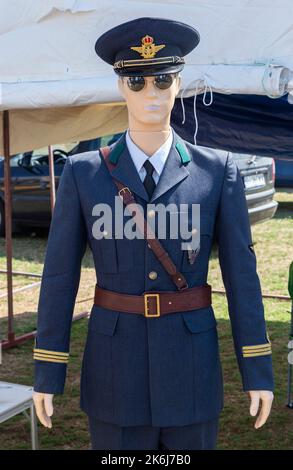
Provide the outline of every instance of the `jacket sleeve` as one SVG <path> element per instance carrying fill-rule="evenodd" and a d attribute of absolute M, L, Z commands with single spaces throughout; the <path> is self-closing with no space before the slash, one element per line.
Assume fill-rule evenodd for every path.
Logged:
<path fill-rule="evenodd" d="M 253 247 L 248 211 L 243 182 L 238 168 L 232 156 L 228 153 L 221 195 L 218 210 L 215 230 L 220 266 L 227 297 L 229 314 L 231 325 L 235 350 L 243 384 L 243 391 L 256 390 L 274 390 L 272 364 L 271 344 L 266 329 L 260 282 L 257 272 L 257 262 Z"/>
<path fill-rule="evenodd" d="M 78 291 L 81 271 L 81 262 L 86 250 L 87 242 L 87 234 L 74 175 L 74 168 L 69 156 L 64 166 L 60 179 L 49 232 L 38 305 L 37 331 L 34 348 L 35 374 L 34 390 L 38 392 L 57 394 L 55 393 L 63 393 L 64 388 L 67 364 L 69 357 L 70 331 L 76 296 Z"/>

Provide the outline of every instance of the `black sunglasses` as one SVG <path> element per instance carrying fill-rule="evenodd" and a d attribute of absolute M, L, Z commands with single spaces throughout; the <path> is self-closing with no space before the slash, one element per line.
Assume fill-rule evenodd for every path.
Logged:
<path fill-rule="evenodd" d="M 175 76 L 174 74 L 162 74 L 155 76 L 153 84 L 158 88 L 158 89 L 163 90 L 170 88 L 174 80 Z M 130 90 L 137 92 L 142 90 L 145 86 L 146 82 L 144 76 L 129 76 L 131 77 L 127 77 L 127 84 Z"/>

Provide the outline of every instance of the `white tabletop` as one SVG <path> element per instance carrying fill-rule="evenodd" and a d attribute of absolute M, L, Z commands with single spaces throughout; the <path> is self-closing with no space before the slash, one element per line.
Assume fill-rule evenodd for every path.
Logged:
<path fill-rule="evenodd" d="M 0 381 L 0 423 L 19 413 L 32 406 L 33 402 L 32 396 L 33 390 L 32 386 L 21 385 L 7 382 Z"/>

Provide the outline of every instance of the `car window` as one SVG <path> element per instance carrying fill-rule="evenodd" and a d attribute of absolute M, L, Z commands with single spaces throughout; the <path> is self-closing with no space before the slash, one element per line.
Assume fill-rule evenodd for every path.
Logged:
<path fill-rule="evenodd" d="M 77 142 L 69 142 L 71 143 L 61 144 L 56 144 L 52 145 L 52 150 L 58 149 L 61 150 L 65 151 L 67 153 L 71 152 L 71 150 L 79 143 Z M 32 156 L 34 157 L 33 158 L 37 156 L 38 157 L 44 155 L 48 155 L 48 147 L 44 147 L 39 149 L 34 150 Z"/>
<path fill-rule="evenodd" d="M 115 135 L 111 135 L 105 136 L 101 138 L 92 139 L 84 142 L 75 141 L 67 143 L 57 144 L 52 145 L 52 150 L 60 150 L 64 152 L 69 155 L 73 155 L 78 152 L 92 150 L 90 143 L 94 145 L 94 149 L 102 146 L 107 145 L 117 139 L 121 134 L 117 134 Z M 21 160 L 23 164 L 22 166 L 32 166 L 39 165 L 40 161 L 44 165 L 48 165 L 48 146 L 46 146 L 41 148 L 28 152 L 16 154 L 10 157 L 10 163 L 11 167 L 19 167 L 19 161 Z M 80 144 L 85 144 L 83 149 Z"/>
<path fill-rule="evenodd" d="M 11 156 L 10 161 L 10 166 L 13 167 L 18 167 L 19 165 L 18 166 L 18 162 L 23 156 L 23 154 L 21 153 L 19 154 L 18 154 Z"/>

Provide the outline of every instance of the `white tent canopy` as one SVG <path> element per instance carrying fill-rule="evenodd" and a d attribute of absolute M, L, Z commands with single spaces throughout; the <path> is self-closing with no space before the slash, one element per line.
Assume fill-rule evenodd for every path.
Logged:
<path fill-rule="evenodd" d="M 293 49 L 293 4 L 291 0 L 226 0 L 222 3 L 218 0 L 118 0 L 0 0 L 0 110 L 14 110 L 10 117 L 12 130 L 11 153 L 61 141 L 61 134 L 55 129 L 62 124 L 62 140 L 88 138 L 122 130 L 127 126 L 127 114 L 116 84 L 117 78 L 112 68 L 97 57 L 94 48 L 96 38 L 108 29 L 122 22 L 143 16 L 171 18 L 191 24 L 199 30 L 201 38 L 199 46 L 186 57 L 186 65 L 182 73 L 182 90 L 185 97 L 210 88 L 217 92 L 257 94 L 277 97 L 293 89 Z M 20 122 L 25 131 L 18 130 Z"/>

